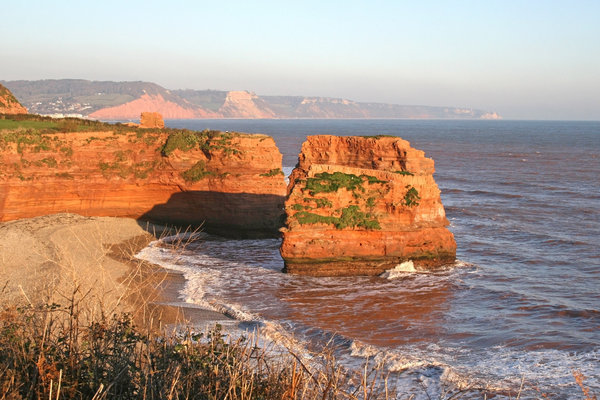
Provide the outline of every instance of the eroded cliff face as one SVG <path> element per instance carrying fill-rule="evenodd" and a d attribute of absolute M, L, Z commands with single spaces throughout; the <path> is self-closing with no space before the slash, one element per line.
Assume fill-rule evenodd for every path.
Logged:
<path fill-rule="evenodd" d="M 28 110 L 23 106 L 20 103 L 15 97 L 7 88 L 0 84 L 0 114 L 27 114 Z"/>
<path fill-rule="evenodd" d="M 224 104 L 220 108 L 218 112 L 221 115 L 226 118 L 274 118 L 275 114 L 256 94 L 245 91 L 228 91 Z"/>
<path fill-rule="evenodd" d="M 204 230 L 232 236 L 276 235 L 281 225 L 283 204 L 286 188 L 281 168 L 281 155 L 272 138 L 265 135 L 251 135 L 210 131 L 199 132 L 168 130 L 149 130 L 115 126 L 113 130 L 46 133 L 22 131 L 0 131 L 0 221 L 5 221 L 61 212 L 71 212 L 89 216 L 117 216 L 148 219 L 153 221 L 187 225 L 203 225 Z"/>
<path fill-rule="evenodd" d="M 302 147 L 298 165 L 291 175 L 288 189 L 289 195 L 285 205 L 287 219 L 283 234 L 281 252 L 287 272 L 320 276 L 333 275 L 372 275 L 379 274 L 405 261 L 412 260 L 417 268 L 433 268 L 455 261 L 456 244 L 452 234 L 446 227 L 448 223 L 440 197 L 440 192 L 433 178 L 434 161 L 424 156 L 424 152 L 412 148 L 407 141 L 394 137 L 356 137 L 310 136 Z"/>
<path fill-rule="evenodd" d="M 150 110 L 160 112 L 164 118 L 171 119 L 183 119 L 206 118 L 215 117 L 215 114 L 209 111 L 190 104 L 183 106 L 167 99 L 159 94 L 152 95 L 144 94 L 139 98 L 121 105 L 101 109 L 89 114 L 89 118 L 102 119 L 137 119 L 142 112 Z"/>

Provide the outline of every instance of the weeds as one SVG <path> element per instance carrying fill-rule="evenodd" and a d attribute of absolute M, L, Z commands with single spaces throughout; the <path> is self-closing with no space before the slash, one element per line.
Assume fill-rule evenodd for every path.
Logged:
<path fill-rule="evenodd" d="M 189 169 L 185 171 L 181 174 L 185 181 L 190 182 L 196 182 L 211 176 L 215 176 L 217 175 L 214 171 L 210 171 L 206 169 L 206 165 L 204 161 L 200 161 L 195 164 Z"/>
<path fill-rule="evenodd" d="M 344 188 L 349 191 L 355 192 L 357 190 L 364 192 L 365 190 L 363 186 L 365 179 L 368 184 L 385 183 L 387 182 L 380 180 L 373 176 L 365 175 L 358 176 L 353 174 L 348 174 L 340 172 L 335 172 L 332 174 L 325 172 L 315 174 L 314 177 L 307 178 L 305 187 L 309 192 L 311 196 L 320 193 L 327 193 L 336 192 L 341 189 Z"/>
<path fill-rule="evenodd" d="M 236 340 L 226 340 L 219 325 L 203 334 L 190 330 L 157 335 L 150 332 L 145 333 L 135 326 L 128 314 L 105 316 L 87 323 L 81 323 L 79 303 L 75 298 L 66 306 L 51 304 L 39 307 L 5 308 L 0 315 L 0 398 L 71 399 L 264 399 L 370 399 L 385 398 L 373 391 L 373 383 L 365 377 L 354 378 L 359 384 L 350 385 L 351 374 L 339 367 L 330 353 L 321 353 L 321 365 L 309 364 L 293 352 L 277 356 L 258 346 L 256 340 L 243 337 Z"/>
<path fill-rule="evenodd" d="M 265 177 L 270 177 L 280 175 L 284 175 L 283 171 L 279 168 L 275 168 L 277 169 L 272 169 L 268 172 L 266 173 L 260 174 L 260 176 Z"/>
<path fill-rule="evenodd" d="M 404 205 L 411 207 L 418 206 L 419 204 L 420 196 L 417 190 L 413 187 L 409 185 L 406 186 L 407 191 L 404 197 Z"/>
<path fill-rule="evenodd" d="M 206 130 L 199 132 L 184 130 L 172 132 L 168 137 L 165 143 L 161 149 L 162 156 L 168 156 L 176 150 L 186 152 L 195 149 L 199 149 L 206 153 L 212 150 L 220 150 L 229 155 L 241 153 L 239 150 L 231 146 L 231 140 L 235 134 L 211 130 Z"/>
<path fill-rule="evenodd" d="M 351 205 L 342 209 L 339 217 L 331 216 L 324 216 L 306 211 L 300 211 L 294 215 L 298 222 L 303 225 L 321 223 L 334 225 L 336 229 L 354 228 L 356 227 L 371 230 L 377 230 L 381 229 L 379 222 L 375 216 L 369 213 L 363 213 L 357 205 Z"/>

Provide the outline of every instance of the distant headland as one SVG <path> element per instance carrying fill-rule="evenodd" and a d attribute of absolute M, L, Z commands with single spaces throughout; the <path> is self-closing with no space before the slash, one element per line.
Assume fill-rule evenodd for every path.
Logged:
<path fill-rule="evenodd" d="M 292 119 L 296 118 L 333 119 L 369 118 L 378 119 L 498 119 L 502 118 L 495 112 L 468 108 L 357 102 L 341 98 L 290 96 L 263 96 L 247 91 L 187 90 L 170 90 L 150 82 L 130 82 L 92 81 L 76 79 L 59 79 L 61 80 L 11 81 L 1 81 L 21 102 L 32 113 L 44 115 L 82 117 L 106 120 L 117 120 L 138 119 L 141 112 L 146 111 L 160 112 L 166 119 L 242 118 L 247 119 Z"/>

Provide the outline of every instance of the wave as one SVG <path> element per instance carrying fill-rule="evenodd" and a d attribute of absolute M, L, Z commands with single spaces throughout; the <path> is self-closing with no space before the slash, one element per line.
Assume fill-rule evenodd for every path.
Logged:
<path fill-rule="evenodd" d="M 600 376 L 598 362 L 598 350 L 578 353 L 571 351 L 500 346 L 477 348 L 461 346 L 445 337 L 443 325 L 439 327 L 440 340 L 434 343 L 407 341 L 393 346 L 366 344 L 349 334 L 341 335 L 332 328 L 325 329 L 309 321 L 300 321 L 294 313 L 304 312 L 304 305 L 299 301 L 320 303 L 320 296 L 332 296 L 340 302 L 352 301 L 362 307 L 380 307 L 379 303 L 365 303 L 363 298 L 372 292 L 385 291 L 391 296 L 399 296 L 395 291 L 402 290 L 412 293 L 407 299 L 406 307 L 420 307 L 419 301 L 430 301 L 432 306 L 442 301 L 457 287 L 481 300 L 490 295 L 492 302 L 505 296 L 524 300 L 525 292 L 506 293 L 506 288 L 512 285 L 510 278 L 501 288 L 478 288 L 486 291 L 485 296 L 479 296 L 474 288 L 462 281 L 470 274 L 491 273 L 475 264 L 459 260 L 444 271 L 423 274 L 413 270 L 407 263 L 383 278 L 334 278 L 322 279 L 281 275 L 277 251 L 277 241 L 271 240 L 231 241 L 217 240 L 200 244 L 195 251 L 176 251 L 167 240 L 153 242 L 139 253 L 137 257 L 183 273 L 186 282 L 180 300 L 224 313 L 241 322 L 237 327 L 241 334 L 249 329 L 258 331 L 263 338 L 265 346 L 277 346 L 292 351 L 309 365 L 313 360 L 314 349 L 324 349 L 327 344 L 334 346 L 336 359 L 350 370 L 362 369 L 366 362 L 380 365 L 400 393 L 415 393 L 415 399 L 433 397 L 447 390 L 471 390 L 472 398 L 481 398 L 479 390 L 484 387 L 495 393 L 516 393 L 522 378 L 551 389 L 553 394 L 573 393 L 576 389 L 570 370 L 579 369 L 587 376 Z M 282 307 L 288 302 L 298 301 L 298 307 L 287 312 L 279 311 L 278 317 L 266 318 L 260 310 L 249 309 L 245 301 L 255 291 L 260 298 L 261 290 L 254 287 L 259 282 L 266 282 L 279 287 L 283 300 Z M 236 302 L 226 295 L 231 288 L 239 288 L 241 294 Z M 589 314 L 575 312 L 575 318 L 597 318 L 597 311 Z M 600 388 L 597 378 L 585 382 L 593 389 Z M 419 324 L 415 327 L 407 326 L 407 331 L 423 329 Z M 568 312 L 572 309 L 556 308 L 555 312 Z M 429 299 L 431 293 L 437 293 L 442 297 Z M 327 313 L 328 308 L 323 306 L 319 312 Z M 426 313 L 436 309 L 424 308 Z"/>

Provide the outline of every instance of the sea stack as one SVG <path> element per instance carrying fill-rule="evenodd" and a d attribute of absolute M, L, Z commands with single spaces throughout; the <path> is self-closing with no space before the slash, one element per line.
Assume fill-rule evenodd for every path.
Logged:
<path fill-rule="evenodd" d="M 302 147 L 298 163 L 291 175 L 285 207 L 287 218 L 280 251 L 285 263 L 285 272 L 318 276 L 377 275 L 409 260 L 419 269 L 431 269 L 455 261 L 456 245 L 453 235 L 447 228 L 449 224 L 440 197 L 440 191 L 433 178 L 434 160 L 425 157 L 424 152 L 411 147 L 407 141 L 397 137 L 342 137 L 323 135 L 309 137 Z"/>
<path fill-rule="evenodd" d="M 140 127 L 142 128 L 157 129 L 161 129 L 165 127 L 164 121 L 162 115 L 157 112 L 142 112 L 140 116 Z"/>

